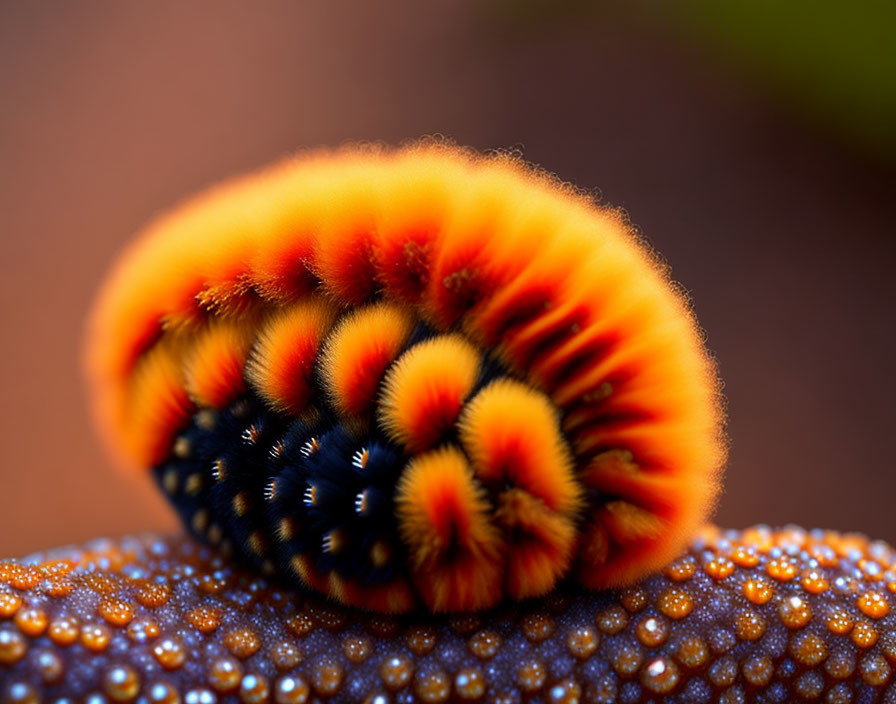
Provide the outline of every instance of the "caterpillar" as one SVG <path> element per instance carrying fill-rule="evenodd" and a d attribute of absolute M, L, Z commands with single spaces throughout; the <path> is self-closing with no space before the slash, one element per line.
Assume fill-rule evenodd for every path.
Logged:
<path fill-rule="evenodd" d="M 362 147 L 306 154 L 216 187 L 157 220 L 127 251 L 100 294 L 89 328 L 86 356 L 98 423 L 109 444 L 129 465 L 152 472 L 192 534 L 253 569 L 365 609 L 395 614 L 421 608 L 437 612 L 471 611 L 542 596 L 564 581 L 594 589 L 629 584 L 668 563 L 683 549 L 714 503 L 724 451 L 718 380 L 687 302 L 655 255 L 637 239 L 623 216 L 511 156 L 478 154 L 445 144 L 425 143 L 398 149 Z"/>

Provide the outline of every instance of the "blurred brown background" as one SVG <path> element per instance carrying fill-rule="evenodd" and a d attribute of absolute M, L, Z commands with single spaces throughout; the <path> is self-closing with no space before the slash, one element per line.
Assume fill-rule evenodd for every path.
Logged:
<path fill-rule="evenodd" d="M 7 2 L 0 4 L 0 211 L 3 221 L 0 267 L 0 479 L 0 555 L 20 553 L 95 536 L 176 526 L 147 477 L 132 481 L 116 473 L 101 455 L 84 411 L 78 358 L 82 322 L 99 279 L 123 243 L 154 213 L 212 181 L 254 167 L 300 147 L 362 139 L 394 141 L 438 132 L 479 148 L 522 146 L 526 157 L 625 208 L 690 292 L 727 386 L 732 452 L 717 520 L 730 527 L 762 522 L 855 529 L 896 542 L 894 434 L 896 383 L 894 172 L 892 93 L 881 92 L 896 76 L 878 58 L 870 78 L 861 62 L 844 66 L 836 54 L 880 48 L 858 28 L 833 22 L 850 46 L 824 45 L 830 25 L 815 36 L 800 28 L 801 55 L 777 22 L 778 37 L 745 32 L 743 19 L 699 16 L 699 2 L 682 3 L 680 16 L 661 16 L 648 5 L 563 3 L 461 2 L 389 2 Z"/>

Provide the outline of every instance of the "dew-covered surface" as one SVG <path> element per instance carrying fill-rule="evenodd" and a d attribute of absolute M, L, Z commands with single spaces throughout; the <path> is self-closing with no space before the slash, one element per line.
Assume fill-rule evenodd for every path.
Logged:
<path fill-rule="evenodd" d="M 557 591 L 546 598 L 476 614 L 443 616 L 419 614 L 391 617 L 352 610 L 314 596 L 288 590 L 238 570 L 190 540 L 149 536 L 103 541 L 0 564 L 0 676 L 4 701 L 48 701 L 86 699 L 91 702 L 302 702 L 307 701 L 672 702 L 896 701 L 892 672 L 896 657 L 896 617 L 891 610 L 896 591 L 896 555 L 888 545 L 859 537 L 789 528 L 779 532 L 760 527 L 741 532 L 706 531 L 678 561 L 633 587 L 613 592 Z"/>

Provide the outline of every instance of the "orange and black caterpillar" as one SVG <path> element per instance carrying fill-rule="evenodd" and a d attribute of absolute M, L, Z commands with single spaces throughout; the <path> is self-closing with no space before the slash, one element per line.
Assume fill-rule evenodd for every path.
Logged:
<path fill-rule="evenodd" d="M 104 288 L 92 320 L 87 356 L 101 428 L 131 464 L 151 468 L 191 531 L 256 568 L 317 589 L 350 605 L 397 613 L 423 605 L 435 611 L 472 610 L 543 594 L 564 577 L 593 588 L 629 583 L 669 562 L 681 551 L 714 502 L 723 452 L 718 383 L 689 308 L 653 255 L 640 244 L 619 215 L 511 157 L 481 155 L 438 143 L 395 149 L 355 148 L 306 155 L 218 187 L 157 221 L 131 248 Z"/>

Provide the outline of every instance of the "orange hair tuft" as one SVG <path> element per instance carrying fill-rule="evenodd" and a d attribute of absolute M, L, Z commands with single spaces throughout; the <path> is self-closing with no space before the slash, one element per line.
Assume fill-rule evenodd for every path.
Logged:
<path fill-rule="evenodd" d="M 504 486 L 509 483 L 526 491 L 544 502 L 549 509 L 574 516 L 581 506 L 581 489 L 575 477 L 572 458 L 562 438 L 555 412 L 544 395 L 515 381 L 497 380 L 479 392 L 465 408 L 459 423 L 459 435 L 464 448 L 470 457 L 477 477 L 488 485 Z"/>
<path fill-rule="evenodd" d="M 411 314 L 402 308 L 386 303 L 380 303 L 353 312 L 342 320 L 329 338 L 321 360 L 325 384 L 334 405 L 340 412 L 348 416 L 362 415 L 371 411 L 375 404 L 378 388 L 387 369 L 398 356 L 412 331 L 414 322 Z"/>
<path fill-rule="evenodd" d="M 149 465 L 162 461 L 173 449 L 176 434 L 189 422 L 193 407 L 185 388 L 185 382 L 175 346 L 168 344 L 158 346 L 141 358 L 134 370 L 130 382 L 127 413 L 128 425 L 122 441 L 133 455 Z"/>
<path fill-rule="evenodd" d="M 245 391 L 243 372 L 254 337 L 254 329 L 249 325 L 221 321 L 208 327 L 201 332 L 191 353 L 184 362 L 185 388 L 189 396 L 197 405 L 220 409 L 227 405 Z"/>
<path fill-rule="evenodd" d="M 479 355 L 472 345 L 459 336 L 440 336 L 420 343 L 401 356 L 386 376 L 379 414 L 380 423 L 387 434 L 411 453 L 421 452 L 431 448 L 453 427 L 465 400 L 473 388 L 478 375 Z"/>
<path fill-rule="evenodd" d="M 489 519 L 490 506 L 483 492 L 477 487 L 465 458 L 459 450 L 447 447 L 416 457 L 405 471 L 399 484 L 396 497 L 397 511 L 401 533 L 409 548 L 417 586 L 427 604 L 435 611 L 453 611 L 478 609 L 495 603 L 500 596 L 502 542 Z"/>
<path fill-rule="evenodd" d="M 280 313 L 267 322 L 258 334 L 258 340 L 251 354 L 246 371 L 249 381 L 262 397 L 275 409 L 296 414 L 300 414 L 306 411 L 314 391 L 312 375 L 319 348 L 335 317 L 335 310 L 322 299 L 312 299 Z"/>

